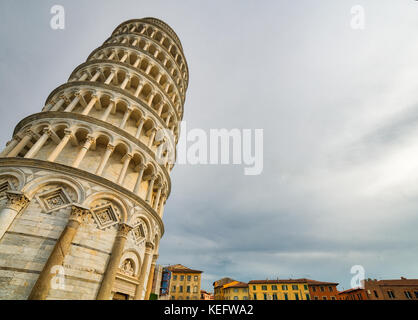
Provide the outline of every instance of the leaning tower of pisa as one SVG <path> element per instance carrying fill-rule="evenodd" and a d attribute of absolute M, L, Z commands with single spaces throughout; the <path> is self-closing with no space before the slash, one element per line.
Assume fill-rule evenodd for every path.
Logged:
<path fill-rule="evenodd" d="M 173 163 L 188 82 L 188 70 L 181 43 L 175 32 L 163 21 L 152 18 L 125 21 L 117 27 L 110 37 L 73 71 L 68 81 L 51 92 L 41 112 L 26 117 L 17 124 L 12 137 L 0 155 L 0 299 L 144 299 L 148 298 L 154 268 L 158 254 L 159 242 L 165 230 L 162 220 L 165 203 L 171 191 L 170 173 Z"/>

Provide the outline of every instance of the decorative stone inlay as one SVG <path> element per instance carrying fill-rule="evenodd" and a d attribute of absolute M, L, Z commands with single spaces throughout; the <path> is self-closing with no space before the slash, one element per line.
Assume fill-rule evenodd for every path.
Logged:
<path fill-rule="evenodd" d="M 45 212 L 49 213 L 53 211 L 58 210 L 67 206 L 72 202 L 71 199 L 63 188 L 61 187 L 55 189 L 47 191 L 43 193 L 36 196 L 37 201 L 41 206 Z"/>
<path fill-rule="evenodd" d="M 100 229 L 104 229 L 116 224 L 119 222 L 119 218 L 114 208 L 111 204 L 106 205 L 101 207 L 97 207 L 93 209 L 93 217 Z"/>
<path fill-rule="evenodd" d="M 26 206 L 30 201 L 22 192 L 14 191 L 6 191 L 6 195 L 8 199 L 6 206 L 6 207 L 16 211 L 18 212 Z"/>
<path fill-rule="evenodd" d="M 148 234 L 147 229 L 147 228 L 144 221 L 140 220 L 138 222 L 133 229 L 132 234 L 133 239 L 135 240 L 136 244 L 140 244 L 146 240 Z"/>

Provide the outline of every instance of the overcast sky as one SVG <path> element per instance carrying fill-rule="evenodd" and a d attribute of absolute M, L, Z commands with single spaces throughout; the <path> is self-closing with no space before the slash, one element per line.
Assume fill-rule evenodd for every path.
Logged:
<path fill-rule="evenodd" d="M 190 73 L 184 116 L 188 128 L 264 129 L 264 170 L 260 176 L 245 176 L 242 165 L 177 165 L 172 173 L 172 192 L 165 209 L 164 219 L 166 231 L 161 243 L 159 263 L 163 265 L 180 263 L 204 271 L 202 287 L 213 292 L 212 282 L 226 275 L 244 282 L 254 279 L 301 277 L 339 282 L 341 288 L 349 289 L 352 265 L 363 265 L 367 277 L 376 278 L 418 277 L 418 17 L 418 2 L 411 0 L 386 0 L 348 1 L 344 0 L 200 1 L 21 1 L 0 1 L 0 95 L 1 99 L 0 142 L 2 146 L 9 140 L 17 122 L 24 117 L 41 110 L 49 93 L 67 80 L 72 70 L 86 59 L 90 52 L 105 41 L 117 25 L 127 19 L 151 16 L 164 20 L 175 30 L 182 42 Z M 50 8 L 56 4 L 64 5 L 67 24 L 65 30 L 50 29 Z M 353 30 L 350 26 L 353 5 L 363 5 L 365 12 L 365 30 Z"/>

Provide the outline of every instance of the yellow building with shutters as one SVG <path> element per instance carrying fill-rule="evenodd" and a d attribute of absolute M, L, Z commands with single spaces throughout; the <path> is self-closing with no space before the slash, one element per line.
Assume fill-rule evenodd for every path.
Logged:
<path fill-rule="evenodd" d="M 310 300 L 309 288 L 306 279 L 288 279 L 286 280 L 252 280 L 248 283 L 249 291 L 249 295 L 251 300 Z"/>
<path fill-rule="evenodd" d="M 223 286 L 223 294 L 224 300 L 249 300 L 249 295 L 248 284 L 243 282 L 234 281 L 233 283 L 230 283 Z"/>
<path fill-rule="evenodd" d="M 171 276 L 169 292 L 171 300 L 200 300 L 201 281 L 201 277 L 202 271 L 198 270 L 194 270 L 179 264 L 176 265 L 172 265 L 166 268 L 171 271 Z"/>

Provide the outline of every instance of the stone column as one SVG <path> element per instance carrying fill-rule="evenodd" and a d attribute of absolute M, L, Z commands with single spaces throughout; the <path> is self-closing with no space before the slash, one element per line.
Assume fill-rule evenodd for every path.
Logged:
<path fill-rule="evenodd" d="M 143 81 L 142 83 L 141 81 L 138 85 L 138 86 L 134 94 L 135 97 L 138 97 L 144 85 Z"/>
<path fill-rule="evenodd" d="M 125 89 L 126 86 L 130 80 L 131 76 L 130 74 L 126 74 L 125 78 L 121 85 L 120 86 L 121 89 Z"/>
<path fill-rule="evenodd" d="M 139 139 L 140 137 L 141 132 L 144 124 L 144 120 L 142 117 L 139 122 L 137 130 L 135 136 L 135 138 Z"/>
<path fill-rule="evenodd" d="M 156 92 L 152 91 L 154 92 L 151 92 L 149 97 L 148 100 L 148 105 L 151 106 L 153 100 L 156 94 Z"/>
<path fill-rule="evenodd" d="M 65 135 L 64 136 L 60 142 L 49 156 L 47 160 L 53 162 L 57 158 L 68 142 L 71 138 L 72 137 L 72 133 L 70 130 L 66 129 L 64 131 Z"/>
<path fill-rule="evenodd" d="M 158 254 L 154 254 L 152 259 L 150 272 L 149 273 L 147 285 L 147 288 L 145 296 L 145 300 L 150 299 L 150 297 L 152 286 L 153 283 L 155 270 L 156 262 L 158 258 Z"/>
<path fill-rule="evenodd" d="M 10 152 L 6 157 L 16 157 L 33 137 L 33 132 L 29 130 L 25 132 L 25 135 L 21 140 Z"/>
<path fill-rule="evenodd" d="M 109 144 L 106 146 L 106 150 L 101 162 L 95 173 L 97 175 L 102 175 L 104 169 L 110 156 L 114 150 L 115 148 L 116 147 L 110 144 Z"/>
<path fill-rule="evenodd" d="M 89 136 L 88 136 L 83 146 L 79 152 L 77 156 L 72 165 L 73 167 L 78 168 L 79 165 L 83 159 L 88 150 L 95 139 L 93 137 Z"/>
<path fill-rule="evenodd" d="M 84 115 L 88 115 L 91 110 L 98 100 L 100 98 L 96 95 L 92 95 L 91 99 L 87 106 L 86 106 L 81 114 Z"/>
<path fill-rule="evenodd" d="M 150 180 L 147 192 L 146 199 L 147 202 L 150 203 L 151 197 L 153 190 L 154 183 L 157 177 L 156 175 L 153 175 Z"/>
<path fill-rule="evenodd" d="M 130 106 L 125 112 L 124 116 L 119 126 L 119 128 L 124 129 L 125 126 L 133 110 L 132 106 L 131 108 Z"/>
<path fill-rule="evenodd" d="M 114 100 L 110 100 L 109 104 L 105 111 L 103 115 L 100 119 L 102 121 L 106 121 L 112 110 L 115 105 L 115 101 Z"/>
<path fill-rule="evenodd" d="M 153 127 L 152 132 L 149 139 L 148 146 L 150 149 L 153 146 L 154 140 L 156 133 L 157 130 L 154 128 Z"/>
<path fill-rule="evenodd" d="M 145 170 L 145 165 L 143 164 L 139 164 L 137 167 L 139 173 L 138 174 L 137 180 L 133 191 L 135 194 L 139 195 L 140 187 L 142 180 L 143 174 Z"/>
<path fill-rule="evenodd" d="M 130 162 L 132 158 L 132 155 L 128 154 L 126 154 L 122 160 L 123 160 L 123 166 L 118 178 L 117 182 L 118 184 L 122 184 L 126 175 L 127 170 Z"/>
<path fill-rule="evenodd" d="M 161 198 L 158 210 L 158 213 L 161 219 L 163 216 L 163 214 L 164 204 L 167 198 L 167 195 L 165 194 L 163 194 Z"/>
<path fill-rule="evenodd" d="M 110 84 L 110 83 L 113 79 L 116 74 L 116 69 L 112 69 L 110 74 L 104 83 L 105 84 L 107 85 Z"/>
<path fill-rule="evenodd" d="M 66 108 L 64 111 L 65 112 L 71 112 L 80 100 L 80 95 L 81 95 L 80 93 L 76 93 L 75 96 L 71 102 Z"/>
<path fill-rule="evenodd" d="M 18 213 L 29 203 L 29 199 L 21 192 L 15 191 L 6 191 L 7 201 L 6 206 L 1 209 L 0 214 L 0 241 L 4 235 L 8 230 Z"/>
<path fill-rule="evenodd" d="M 157 210 L 161 194 L 162 190 L 162 185 L 160 182 L 157 186 L 157 192 L 153 205 L 152 205 L 155 210 Z"/>
<path fill-rule="evenodd" d="M 146 273 L 148 269 L 149 261 L 151 255 L 153 251 L 154 245 L 150 242 L 146 242 L 145 254 L 140 273 L 139 279 L 139 283 L 136 290 L 135 295 L 135 300 L 139 300 L 142 298 L 143 294 L 145 279 Z"/>
<path fill-rule="evenodd" d="M 73 204 L 71 213 L 67 224 L 56 243 L 49 257 L 32 290 L 27 300 L 45 300 L 49 292 L 51 284 L 51 280 L 55 274 L 50 272 L 52 268 L 57 265 L 62 265 L 65 257 L 68 253 L 75 235 L 84 217 L 89 213 L 89 209 L 77 204 Z"/>
<path fill-rule="evenodd" d="M 52 133 L 52 130 L 49 128 L 44 128 L 43 133 L 43 134 L 37 141 L 30 149 L 26 154 L 24 157 L 25 158 L 30 158 L 35 157 L 38 152 L 46 142 L 48 140 Z"/>
<path fill-rule="evenodd" d="M 57 111 L 64 103 L 66 98 L 65 96 L 61 96 L 60 99 L 49 111 Z"/>
<path fill-rule="evenodd" d="M 92 82 L 96 81 L 99 77 L 101 73 L 101 71 L 99 70 L 97 70 L 90 80 Z"/>
<path fill-rule="evenodd" d="M 124 223 L 120 223 L 118 228 L 118 232 L 115 239 L 113 246 L 111 255 L 108 262 L 105 273 L 103 277 L 99 291 L 96 300 L 111 300 L 111 293 L 115 279 L 115 276 L 119 267 L 121 258 L 127 238 L 128 234 L 133 228 L 129 225 Z"/>
<path fill-rule="evenodd" d="M 15 135 L 10 141 L 6 143 L 6 146 L 4 150 L 0 153 L 0 157 L 4 157 L 5 156 L 18 144 L 19 140 L 19 138 Z"/>

